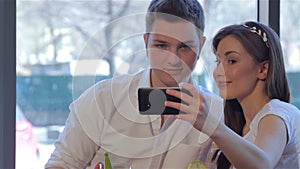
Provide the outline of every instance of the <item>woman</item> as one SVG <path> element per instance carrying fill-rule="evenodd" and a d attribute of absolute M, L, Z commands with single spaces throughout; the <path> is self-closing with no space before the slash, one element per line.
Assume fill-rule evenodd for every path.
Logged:
<path fill-rule="evenodd" d="M 290 103 L 290 94 L 284 66 L 283 55 L 279 38 L 275 32 L 269 27 L 263 24 L 255 22 L 247 22 L 240 25 L 234 25 L 228 26 L 220 30 L 215 36 L 213 40 L 213 49 L 217 59 L 216 60 L 217 66 L 214 71 L 214 78 L 217 84 L 221 96 L 225 101 L 225 106 L 224 113 L 225 123 L 219 123 L 217 119 L 212 115 L 207 113 L 207 108 L 202 106 L 205 101 L 201 95 L 191 85 L 183 84 L 181 86 L 191 91 L 192 97 L 173 90 L 168 90 L 167 93 L 177 97 L 181 97 L 188 104 L 182 104 L 171 102 L 166 102 L 166 106 L 183 110 L 187 114 L 181 114 L 175 117 L 188 121 L 194 125 L 194 127 L 210 136 L 210 137 L 219 148 L 221 152 L 217 158 L 217 164 L 218 168 L 228 168 L 232 167 L 239 168 L 300 168 L 300 111 Z M 211 127 L 213 123 L 216 127 Z"/>

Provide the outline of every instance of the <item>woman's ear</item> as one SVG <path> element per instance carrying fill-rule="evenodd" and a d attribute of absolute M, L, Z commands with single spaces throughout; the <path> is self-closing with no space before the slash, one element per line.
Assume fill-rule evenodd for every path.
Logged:
<path fill-rule="evenodd" d="M 261 61 L 259 70 L 258 75 L 258 79 L 263 80 L 265 80 L 267 77 L 268 76 L 269 62 L 268 60 L 262 62 Z"/>

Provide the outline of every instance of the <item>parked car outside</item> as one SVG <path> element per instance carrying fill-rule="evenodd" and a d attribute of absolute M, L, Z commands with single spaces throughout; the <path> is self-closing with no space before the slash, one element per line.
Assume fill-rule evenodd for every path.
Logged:
<path fill-rule="evenodd" d="M 39 141 L 35 135 L 34 134 L 33 129 L 33 125 L 27 120 L 19 106 L 16 106 L 16 169 L 35 169 L 39 168 L 39 153 L 40 155 L 39 148 Z"/>

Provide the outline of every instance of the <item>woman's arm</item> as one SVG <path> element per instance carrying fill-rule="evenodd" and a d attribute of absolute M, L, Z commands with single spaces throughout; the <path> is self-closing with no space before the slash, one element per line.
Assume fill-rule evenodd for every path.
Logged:
<path fill-rule="evenodd" d="M 285 146 L 287 142 L 287 133 L 285 124 L 283 120 L 277 116 L 273 115 L 268 115 L 261 120 L 259 124 L 258 133 L 256 140 L 254 144 L 248 141 L 242 137 L 238 135 L 226 126 L 220 123 L 216 130 L 211 136 L 212 140 L 216 143 L 231 163 L 233 165 L 237 168 L 274 168 L 282 155 Z"/>
<path fill-rule="evenodd" d="M 277 164 L 287 142 L 287 129 L 284 122 L 280 117 L 273 115 L 268 115 L 261 119 L 258 129 L 258 134 L 255 143 L 252 143 L 248 141 L 234 132 L 223 123 L 220 123 L 218 119 L 213 116 L 205 107 L 205 99 L 192 85 L 184 84 L 181 86 L 183 87 L 191 92 L 193 96 L 186 95 L 174 90 L 167 90 L 167 93 L 176 97 L 182 98 L 188 105 L 167 101 L 165 106 L 176 108 L 186 112 L 188 114 L 181 114 L 176 117 L 188 121 L 197 129 L 205 133 L 212 138 L 212 139 L 226 156 L 233 165 L 237 168 L 273 168 Z M 210 129 L 215 129 L 212 131 L 208 130 Z"/>

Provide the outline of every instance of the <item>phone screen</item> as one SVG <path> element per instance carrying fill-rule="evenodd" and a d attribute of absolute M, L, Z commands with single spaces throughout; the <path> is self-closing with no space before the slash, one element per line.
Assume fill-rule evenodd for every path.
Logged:
<path fill-rule="evenodd" d="M 185 90 L 182 88 L 177 87 L 173 87 L 171 88 L 139 88 L 138 91 L 138 100 L 139 110 L 140 114 L 149 115 L 162 115 L 166 114 L 171 115 L 176 115 L 184 112 L 170 107 L 166 107 L 165 105 L 165 101 L 181 102 L 184 103 L 181 99 L 174 97 L 165 93 L 167 89 L 172 89 L 180 91 L 185 93 L 190 94 L 189 91 Z"/>

